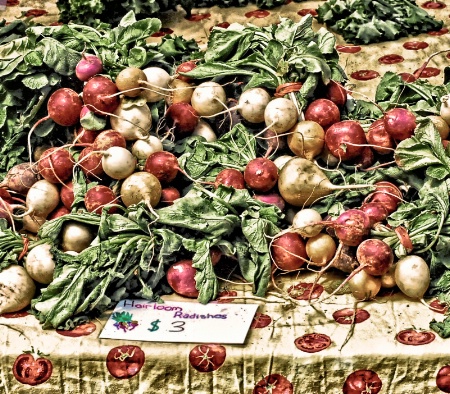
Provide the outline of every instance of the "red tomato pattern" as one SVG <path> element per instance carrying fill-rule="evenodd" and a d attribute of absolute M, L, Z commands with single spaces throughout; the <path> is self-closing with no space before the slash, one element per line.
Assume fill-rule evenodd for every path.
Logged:
<path fill-rule="evenodd" d="M 439 1 L 428 1 L 420 5 L 424 8 L 429 9 L 441 9 L 446 7 L 446 4 L 443 3 Z"/>
<path fill-rule="evenodd" d="M 322 293 L 324 289 L 322 285 L 304 282 L 302 282 L 295 285 L 289 287 L 287 291 L 289 296 L 297 300 L 304 300 L 315 299 L 319 298 Z M 312 289 L 312 294 L 311 292 Z"/>
<path fill-rule="evenodd" d="M 251 11 L 244 14 L 248 18 L 264 18 L 270 15 L 270 12 L 266 10 L 253 10 L 255 11 Z"/>
<path fill-rule="evenodd" d="M 345 381 L 343 387 L 343 394 L 376 394 L 380 392 L 382 386 L 382 382 L 375 371 L 362 369 L 355 371 L 348 376 Z"/>
<path fill-rule="evenodd" d="M 237 292 L 233 290 L 224 290 L 219 293 L 217 298 L 216 298 L 215 302 L 220 303 L 230 303 L 234 301 L 236 299 L 226 297 L 235 297 L 237 296 Z"/>
<path fill-rule="evenodd" d="M 350 74 L 351 78 L 362 81 L 370 80 L 376 78 L 380 75 L 377 71 L 373 70 L 360 70 Z"/>
<path fill-rule="evenodd" d="M 86 336 L 91 334 L 96 330 L 96 326 L 93 322 L 89 322 L 80 325 L 70 330 L 63 330 L 57 329 L 56 332 L 57 333 L 63 336 L 70 337 L 75 337 Z"/>
<path fill-rule="evenodd" d="M 292 384 L 287 378 L 280 374 L 271 374 L 266 376 L 255 385 L 253 392 L 253 394 L 294 394 L 294 389 Z"/>
<path fill-rule="evenodd" d="M 298 11 L 297 14 L 301 16 L 305 16 L 309 14 L 313 16 L 318 16 L 317 10 L 315 9 L 310 8 L 306 8 Z"/>
<path fill-rule="evenodd" d="M 412 329 L 406 329 L 399 332 L 396 336 L 396 340 L 402 344 L 415 346 L 428 344 L 432 342 L 435 338 L 435 334 L 431 332 L 427 331 L 419 331 Z"/>
<path fill-rule="evenodd" d="M 370 316 L 369 312 L 363 309 L 356 309 L 356 311 L 351 308 L 345 308 L 334 312 L 332 316 L 338 324 L 356 324 L 361 323 L 367 320 Z"/>
<path fill-rule="evenodd" d="M 195 346 L 190 352 L 189 355 L 189 361 L 191 366 L 195 369 L 200 372 L 211 372 L 216 370 L 221 367 L 224 363 L 226 358 L 226 349 L 224 346 L 215 344 L 203 344 Z"/>
<path fill-rule="evenodd" d="M 439 389 L 445 393 L 450 393 L 450 365 L 444 365 L 446 366 L 441 367 L 437 374 L 436 379 L 436 384 Z"/>
<path fill-rule="evenodd" d="M 29 314 L 27 310 L 20 310 L 22 311 L 12 312 L 7 312 L 0 315 L 0 317 L 9 318 L 18 318 L 27 316 Z"/>
<path fill-rule="evenodd" d="M 315 353 L 323 350 L 329 347 L 331 343 L 331 340 L 329 336 L 325 334 L 315 333 L 309 333 L 295 339 L 294 343 L 297 348 L 302 351 L 309 353 Z"/>
<path fill-rule="evenodd" d="M 52 362 L 48 358 L 39 356 L 35 358 L 32 354 L 25 353 L 27 354 L 22 354 L 17 357 L 13 365 L 13 374 L 17 381 L 23 384 L 34 386 L 44 383 L 51 377 L 53 369 Z"/>
<path fill-rule="evenodd" d="M 389 54 L 383 56 L 378 59 L 379 63 L 384 64 L 393 64 L 400 63 L 404 61 L 404 59 L 401 55 L 393 54 Z"/>
<path fill-rule="evenodd" d="M 201 21 L 205 19 L 209 19 L 211 16 L 211 14 L 209 13 L 199 13 L 197 14 L 192 14 L 188 17 L 186 17 L 187 20 L 192 22 L 196 22 Z"/>
<path fill-rule="evenodd" d="M 408 41 L 403 44 L 403 48 L 409 50 L 419 50 L 427 48 L 429 45 L 429 44 L 423 41 Z"/>
<path fill-rule="evenodd" d="M 106 358 L 106 366 L 111 375 L 118 379 L 129 379 L 139 373 L 145 361 L 145 355 L 140 347 L 132 345 L 123 345 L 112 348 L 109 352 Z"/>
<path fill-rule="evenodd" d="M 419 78 L 427 78 L 436 76 L 440 74 L 440 69 L 433 67 L 425 67 L 420 73 Z"/>
<path fill-rule="evenodd" d="M 266 327 L 272 323 L 272 318 L 269 316 L 268 315 L 257 312 L 256 313 L 251 324 L 251 328 L 262 328 Z"/>
<path fill-rule="evenodd" d="M 30 9 L 25 13 L 25 17 L 37 17 L 42 16 L 47 14 L 49 13 L 45 10 L 39 9 Z"/>
<path fill-rule="evenodd" d="M 337 51 L 341 53 L 347 53 L 352 54 L 360 52 L 362 48 L 360 47 L 362 46 L 352 45 L 337 45 L 336 48 Z"/>

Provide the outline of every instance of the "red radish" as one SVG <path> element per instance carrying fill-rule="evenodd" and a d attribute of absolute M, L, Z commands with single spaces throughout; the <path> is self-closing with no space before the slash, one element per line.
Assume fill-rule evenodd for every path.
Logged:
<path fill-rule="evenodd" d="M 14 221 L 13 212 L 13 208 L 8 202 L 8 201 L 3 198 L 0 197 L 0 219 L 6 219 L 7 222 L 11 225 L 12 225 Z"/>
<path fill-rule="evenodd" d="M 112 129 L 108 129 L 100 132 L 93 142 L 92 147 L 95 151 L 103 151 L 108 149 L 113 146 L 117 146 L 119 147 L 126 148 L 126 141 L 124 137 L 118 132 Z"/>
<path fill-rule="evenodd" d="M 210 248 L 210 254 L 211 262 L 213 266 L 217 265 L 222 257 L 222 252 L 220 249 L 220 248 L 214 246 Z"/>
<path fill-rule="evenodd" d="M 346 161 L 357 157 L 361 155 L 367 142 L 364 130 L 358 122 L 353 120 L 346 120 L 335 123 L 327 129 L 325 136 L 325 143 L 331 154 L 343 161 Z"/>
<path fill-rule="evenodd" d="M 54 147 L 46 150 L 42 155 L 38 163 L 39 174 L 45 179 L 52 183 L 62 183 L 71 178 L 74 165 L 74 159 L 68 150 L 60 147 Z"/>
<path fill-rule="evenodd" d="M 385 207 L 389 214 L 393 213 L 397 209 L 398 205 L 402 200 L 403 196 L 400 190 L 397 186 L 390 182 L 386 181 L 375 182 L 374 186 L 376 187 L 375 191 L 366 198 L 364 202 L 376 202 L 381 204 Z"/>
<path fill-rule="evenodd" d="M 113 204 L 117 203 L 117 198 L 112 189 L 106 186 L 102 185 L 98 185 L 91 188 L 86 192 L 84 199 L 84 203 L 87 210 L 100 215 L 102 212 L 104 206 L 109 204 Z M 117 207 L 112 206 L 108 211 L 109 214 L 113 213 L 117 211 Z"/>
<path fill-rule="evenodd" d="M 379 119 L 371 124 L 366 135 L 367 141 L 376 152 L 380 154 L 385 155 L 393 152 L 394 147 L 394 143 L 393 139 L 390 134 L 386 131 L 385 126 L 384 119 Z"/>
<path fill-rule="evenodd" d="M 54 210 L 47 216 L 47 220 L 52 220 L 68 214 L 72 212 L 63 205 L 61 205 Z"/>
<path fill-rule="evenodd" d="M 84 82 L 95 75 L 100 74 L 103 70 L 103 65 L 101 59 L 94 55 L 88 54 L 82 54 L 82 58 L 77 64 L 75 68 L 75 73 L 78 79 Z"/>
<path fill-rule="evenodd" d="M 186 61 L 177 66 L 175 70 L 176 79 L 177 78 L 186 82 L 190 82 L 192 79 L 189 77 L 182 75 L 182 73 L 187 73 L 195 68 L 196 68 L 196 63 L 193 61 Z"/>
<path fill-rule="evenodd" d="M 347 100 L 347 92 L 343 86 L 339 83 L 335 81 L 332 80 L 331 79 L 326 88 L 326 97 L 333 102 L 339 107 L 340 107 L 344 106 Z"/>
<path fill-rule="evenodd" d="M 116 109 L 120 102 L 118 94 L 118 90 L 114 82 L 108 77 L 100 75 L 96 75 L 88 80 L 83 89 L 83 99 L 84 103 L 89 109 L 98 114 L 103 115 L 111 114 Z"/>
<path fill-rule="evenodd" d="M 279 150 L 284 150 L 288 144 L 286 136 L 282 135 L 279 135 L 270 129 L 266 129 L 260 139 L 265 141 L 267 145 L 267 149 L 264 157 L 268 158 L 272 155 Z"/>
<path fill-rule="evenodd" d="M 227 168 L 220 171 L 216 176 L 214 183 L 214 188 L 218 188 L 220 184 L 228 187 L 232 187 L 236 189 L 245 189 L 245 183 L 244 176 L 241 171 L 231 168 Z"/>
<path fill-rule="evenodd" d="M 96 178 L 101 177 L 104 173 L 102 162 L 103 157 L 101 153 L 93 153 L 94 151 L 93 147 L 86 147 L 80 152 L 77 163 L 85 175 L 89 178 Z"/>
<path fill-rule="evenodd" d="M 162 183 L 169 183 L 174 180 L 177 175 L 180 168 L 179 167 L 178 160 L 176 156 L 170 152 L 166 151 L 161 151 L 159 152 L 155 152 L 148 156 L 145 163 L 144 167 L 144 171 L 152 174 Z"/>
<path fill-rule="evenodd" d="M 29 189 L 33 184 L 39 180 L 38 169 L 36 163 L 30 163 L 21 163 L 14 166 L 8 171 L 4 179 L 0 183 L 0 188 L 6 187 L 8 189 L 23 195 L 26 195 Z"/>
<path fill-rule="evenodd" d="M 246 183 L 248 187 L 258 192 L 266 192 L 273 188 L 277 184 L 278 178 L 278 169 L 276 165 L 269 159 L 260 157 L 250 160 L 246 166 L 244 172 L 244 178 Z"/>
<path fill-rule="evenodd" d="M 410 111 L 406 109 L 402 108 L 395 108 L 386 112 L 383 118 L 386 131 L 396 140 L 400 141 L 411 137 L 414 133 L 416 126 L 416 118 L 414 114 Z"/>
<path fill-rule="evenodd" d="M 195 276 L 197 271 L 192 265 L 192 260 L 184 259 L 186 260 L 181 260 L 171 265 L 167 271 L 166 276 L 169 286 L 179 295 L 191 298 L 198 298 L 199 292 L 196 287 Z"/>
<path fill-rule="evenodd" d="M 196 127 L 199 120 L 199 116 L 196 110 L 188 103 L 182 102 L 178 102 L 173 104 L 169 106 L 165 114 L 165 117 L 169 127 L 174 128 L 175 135 L 184 136 L 192 133 Z"/>
<path fill-rule="evenodd" d="M 63 204 L 66 208 L 70 210 L 74 201 L 74 197 L 73 184 L 72 180 L 71 180 L 65 184 L 61 187 L 60 194 L 60 199 Z"/>
<path fill-rule="evenodd" d="M 367 169 L 373 166 L 373 165 L 375 161 L 375 157 L 374 152 L 371 147 L 367 146 L 365 146 L 362 151 L 361 154 L 351 161 L 351 163 L 355 166 L 363 169 Z"/>
<path fill-rule="evenodd" d="M 95 139 L 98 135 L 100 131 L 94 130 L 88 130 L 80 126 L 76 132 L 75 135 L 77 142 L 78 143 L 85 144 L 89 144 L 93 143 Z"/>
<path fill-rule="evenodd" d="M 163 188 L 161 191 L 161 196 L 160 203 L 163 205 L 167 206 L 172 205 L 175 200 L 181 197 L 180 192 L 174 187 L 170 186 L 170 187 Z"/>
<path fill-rule="evenodd" d="M 291 232 L 287 232 L 275 238 L 271 245 L 271 254 L 274 265 L 279 269 L 285 271 L 292 271 L 300 269 L 307 261 L 307 257 L 305 243 L 298 234 Z"/>
<path fill-rule="evenodd" d="M 48 117 L 52 119 L 56 124 L 63 126 L 74 126 L 79 120 L 80 114 L 83 104 L 83 103 L 78 93 L 71 89 L 67 88 L 60 88 L 53 93 L 50 97 L 47 104 Z"/>
<path fill-rule="evenodd" d="M 367 214 L 369 218 L 371 223 L 371 228 L 372 226 L 373 228 L 374 224 L 379 223 L 385 220 L 389 214 L 389 213 L 385 206 L 382 204 L 378 202 L 366 202 L 368 203 L 363 203 L 360 208 L 361 210 Z"/>
<path fill-rule="evenodd" d="M 332 125 L 340 121 L 340 111 L 337 105 L 333 101 L 326 99 L 320 98 L 322 99 L 317 99 L 311 102 L 306 109 L 304 115 L 305 120 L 309 121 L 313 121 L 319 124 L 325 131 Z"/>
<path fill-rule="evenodd" d="M 263 202 L 267 204 L 276 205 L 282 212 L 285 208 L 285 204 L 286 206 L 284 199 L 277 193 L 272 193 L 268 194 L 256 194 L 252 197 L 259 201 Z"/>
<path fill-rule="evenodd" d="M 331 227 L 335 232 L 335 234 L 342 244 L 349 246 L 358 246 L 369 233 L 370 229 L 370 220 L 368 215 L 360 209 L 348 209 L 342 213 L 334 220 L 322 221 L 321 224 Z"/>
<path fill-rule="evenodd" d="M 390 246 L 380 239 L 366 239 L 359 244 L 356 251 L 356 256 L 360 266 L 370 275 L 379 276 L 383 275 L 388 272 L 394 261 L 394 255 Z"/>

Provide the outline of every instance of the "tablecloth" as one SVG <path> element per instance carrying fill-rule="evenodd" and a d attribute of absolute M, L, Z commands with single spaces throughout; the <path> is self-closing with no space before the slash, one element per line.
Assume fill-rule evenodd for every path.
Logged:
<path fill-rule="evenodd" d="M 419 302 L 401 295 L 399 291 L 385 291 L 373 301 L 356 302 L 349 293 L 335 296 L 323 302 L 303 300 L 314 278 L 313 273 L 301 272 L 297 275 L 279 275 L 276 279 L 277 289 L 271 288 L 266 299 L 255 299 L 249 286 L 222 282 L 222 292 L 239 297 L 228 302 L 258 303 L 259 307 L 244 344 L 234 345 L 185 343 L 181 344 L 99 339 L 99 335 L 110 313 L 71 332 L 43 330 L 35 318 L 26 312 L 0 316 L 0 392 L 9 394 L 32 393 L 84 394 L 95 393 L 239 394 L 262 393 L 333 394 L 343 393 L 420 394 L 450 392 L 450 340 L 441 338 L 429 329 L 430 319 L 442 320 L 443 315 L 427 308 Z M 440 1 L 444 7 L 427 11 L 444 21 L 444 30 L 389 42 L 348 48 L 341 37 L 337 35 L 341 63 L 348 75 L 355 91 L 372 99 L 378 81 L 386 71 L 413 72 L 435 51 L 450 47 L 449 32 L 450 0 Z M 275 23 L 281 15 L 298 20 L 304 13 L 313 12 L 323 2 L 311 1 L 296 3 L 287 1 L 285 6 L 265 12 L 252 12 L 258 9 L 253 5 L 237 9 L 212 8 L 194 10 L 195 18 L 185 19 L 182 12 L 169 12 L 162 19 L 165 31 L 196 39 L 204 48 L 211 27 L 224 22 L 252 23 L 258 25 Z M 58 11 L 55 3 L 41 0 L 8 0 L 6 9 L 0 15 L 8 20 L 18 17 L 34 17 L 37 23 L 49 24 L 57 21 Z M 429 77 L 429 82 L 442 83 L 443 69 L 450 61 L 444 54 L 433 58 L 429 66 L 439 70 L 437 75 Z M 320 280 L 318 288 L 330 289 L 332 284 L 344 277 L 335 273 Z M 358 80 L 356 72 L 372 69 L 372 79 Z M 413 50 L 406 42 L 424 42 L 423 49 Z M 403 60 L 392 65 L 387 55 L 400 55 Z M 185 300 L 172 294 L 164 299 Z M 288 292 L 297 284 L 296 293 Z"/>

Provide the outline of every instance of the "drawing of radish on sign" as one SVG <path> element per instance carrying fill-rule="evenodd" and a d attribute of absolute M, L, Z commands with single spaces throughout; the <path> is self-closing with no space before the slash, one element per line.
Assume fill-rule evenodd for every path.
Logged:
<path fill-rule="evenodd" d="M 30 351 L 26 351 L 17 357 L 13 365 L 12 370 L 14 376 L 19 383 L 35 386 L 44 383 L 51 377 L 53 369 L 52 362 L 47 358 L 48 356 L 39 351 L 35 351 L 33 346 Z"/>

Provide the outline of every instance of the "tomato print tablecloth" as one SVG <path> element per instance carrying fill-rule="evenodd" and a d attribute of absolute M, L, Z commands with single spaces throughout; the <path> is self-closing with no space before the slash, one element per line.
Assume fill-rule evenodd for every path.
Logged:
<path fill-rule="evenodd" d="M 35 318 L 27 313 L 0 316 L 0 393 L 84 393 L 155 393 L 180 394 L 195 393 L 246 394 L 255 393 L 292 394 L 346 393 L 419 394 L 450 392 L 450 342 L 429 331 L 429 322 L 433 319 L 441 320 L 443 315 L 395 292 L 386 292 L 373 301 L 356 303 L 350 295 L 339 295 L 322 302 L 314 302 L 318 293 L 313 294 L 311 303 L 306 299 L 314 276 L 302 273 L 298 276 L 278 276 L 277 282 L 285 297 L 270 293 L 265 301 L 255 300 L 247 286 L 223 284 L 223 291 L 241 298 L 232 301 L 258 303 L 258 309 L 244 345 L 201 344 L 189 343 L 179 344 L 103 339 L 99 337 L 108 315 L 68 333 L 52 330 L 43 330 Z M 450 0 L 442 0 L 440 8 L 427 9 L 431 14 L 444 21 L 444 29 L 380 44 L 349 46 L 337 35 L 341 62 L 355 91 L 372 98 L 381 75 L 388 71 L 413 73 L 434 52 L 450 47 Z M 297 3 L 287 1 L 285 6 L 268 11 L 258 10 L 254 5 L 236 9 L 213 8 L 196 10 L 193 18 L 186 20 L 181 12 L 167 14 L 163 19 L 163 34 L 169 32 L 196 39 L 204 48 L 211 26 L 236 22 L 259 25 L 273 23 L 281 16 L 297 19 L 306 13 L 314 11 L 322 2 L 308 1 Z M 55 3 L 42 0 L 8 0 L 6 9 L 0 15 L 8 20 L 23 16 L 36 18 L 37 23 L 49 24 L 57 21 L 58 11 Z M 431 83 L 443 83 L 443 67 L 450 64 L 450 59 L 444 54 L 430 61 L 427 77 Z M 327 288 L 336 278 L 327 277 L 316 289 Z M 182 300 L 175 296 L 168 296 L 170 300 Z"/>

